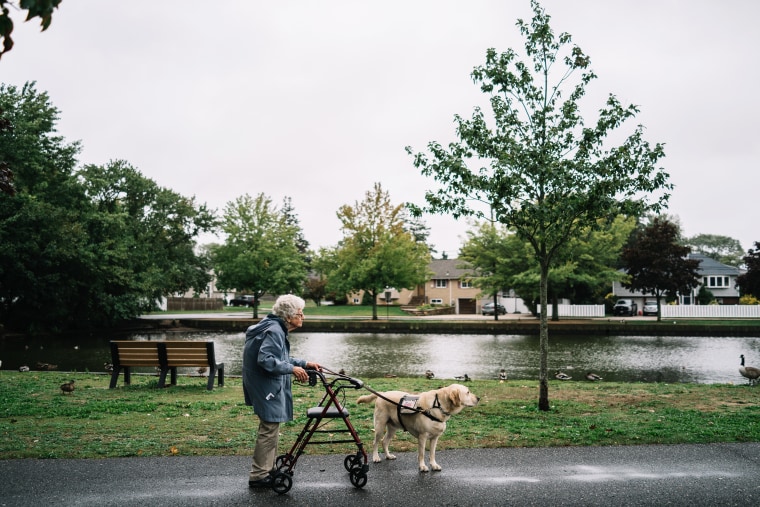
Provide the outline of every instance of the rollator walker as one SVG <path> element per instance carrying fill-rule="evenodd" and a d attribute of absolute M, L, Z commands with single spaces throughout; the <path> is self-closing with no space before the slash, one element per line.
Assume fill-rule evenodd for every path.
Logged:
<path fill-rule="evenodd" d="M 294 469 L 299 458 L 304 452 L 307 445 L 356 443 L 357 453 L 347 455 L 344 460 L 344 467 L 349 474 L 350 481 L 357 489 L 366 486 L 369 467 L 367 454 L 358 434 L 349 420 L 349 412 L 340 402 L 338 398 L 340 391 L 348 388 L 357 389 L 364 387 L 364 383 L 360 380 L 323 368 L 323 371 L 307 369 L 310 386 L 315 386 L 319 380 L 326 391 L 318 406 L 307 409 L 307 422 L 289 452 L 276 458 L 273 476 L 272 489 L 279 494 L 286 494 L 292 487 Z M 316 433 L 349 434 L 351 439 L 314 440 Z M 342 419 L 346 429 L 334 428 L 337 419 Z M 331 374 L 330 381 L 323 372 Z"/>

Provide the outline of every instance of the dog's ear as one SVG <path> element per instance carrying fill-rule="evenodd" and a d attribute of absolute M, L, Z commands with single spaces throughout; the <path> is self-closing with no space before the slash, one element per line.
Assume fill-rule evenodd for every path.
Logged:
<path fill-rule="evenodd" d="M 448 395 L 451 402 L 453 406 L 459 406 L 461 403 L 460 394 L 460 390 L 454 386 L 450 386 L 448 390 Z"/>

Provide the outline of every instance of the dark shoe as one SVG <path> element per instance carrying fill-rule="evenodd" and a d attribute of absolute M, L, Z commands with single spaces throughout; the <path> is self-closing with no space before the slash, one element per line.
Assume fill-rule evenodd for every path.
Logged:
<path fill-rule="evenodd" d="M 273 483 L 273 479 L 271 475 L 270 475 L 258 480 L 249 480 L 249 488 L 271 488 Z"/>

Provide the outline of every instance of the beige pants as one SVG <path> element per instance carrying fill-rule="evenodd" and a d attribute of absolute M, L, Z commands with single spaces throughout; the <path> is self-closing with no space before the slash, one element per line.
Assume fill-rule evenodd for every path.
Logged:
<path fill-rule="evenodd" d="M 253 481 L 262 479 L 267 476 L 274 467 L 278 445 L 280 423 L 276 422 L 267 422 L 260 419 L 257 435 L 251 470 L 249 476 L 249 480 Z"/>

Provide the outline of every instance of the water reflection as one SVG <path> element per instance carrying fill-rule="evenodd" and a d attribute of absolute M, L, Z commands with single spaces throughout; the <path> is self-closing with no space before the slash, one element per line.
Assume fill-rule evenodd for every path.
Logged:
<path fill-rule="evenodd" d="M 466 374 L 475 379 L 496 378 L 499 370 L 504 367 L 511 379 L 537 379 L 539 363 L 539 340 L 537 336 L 510 335 L 380 334 L 318 333 L 296 332 L 291 337 L 292 355 L 317 361 L 335 370 L 342 368 L 353 376 L 371 378 L 389 374 L 401 376 L 422 376 L 427 369 L 434 371 L 437 378 L 451 379 Z M 760 338 L 710 337 L 590 336 L 550 336 L 549 370 L 559 369 L 582 381 L 587 371 L 592 371 L 611 381 L 723 383 L 742 383 L 747 381 L 738 374 L 739 355 L 744 353 L 751 365 L 760 366 Z M 103 363 L 111 360 L 108 338 L 94 338 L 77 343 L 56 341 L 26 340 L 22 342 L 0 341 L 0 358 L 5 369 L 15 369 L 23 363 L 33 368 L 37 362 L 55 363 L 61 371 L 103 371 Z M 135 334 L 130 338 L 140 340 L 214 340 L 218 361 L 224 361 L 227 375 L 240 375 L 244 337 L 242 333 L 166 333 L 162 334 Z"/>

